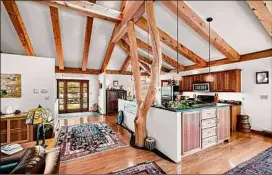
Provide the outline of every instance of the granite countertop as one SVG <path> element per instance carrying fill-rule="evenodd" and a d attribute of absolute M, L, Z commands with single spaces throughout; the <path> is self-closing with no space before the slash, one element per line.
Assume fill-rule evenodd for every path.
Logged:
<path fill-rule="evenodd" d="M 205 109 L 220 108 L 218 107 L 232 106 L 231 104 L 221 103 L 217 103 L 217 104 L 213 106 L 209 106 L 197 108 L 181 109 L 176 109 L 166 108 L 162 106 L 152 106 L 152 107 L 161 109 L 173 112 L 190 112 L 197 111 Z"/>

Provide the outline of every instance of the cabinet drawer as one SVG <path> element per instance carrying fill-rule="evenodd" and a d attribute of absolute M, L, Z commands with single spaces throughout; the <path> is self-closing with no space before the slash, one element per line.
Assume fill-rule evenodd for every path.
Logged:
<path fill-rule="evenodd" d="M 202 113 L 202 119 L 215 118 L 216 116 L 216 109 L 212 109 L 210 110 L 203 110 Z"/>
<path fill-rule="evenodd" d="M 217 125 L 217 118 L 212 118 L 208 119 L 202 120 L 202 125 L 201 123 L 202 129 L 213 127 Z"/>
<path fill-rule="evenodd" d="M 211 136 L 215 136 L 217 132 L 216 133 L 217 129 L 216 127 L 212 127 L 212 128 L 203 129 L 202 132 L 202 137 L 203 139 Z"/>
<path fill-rule="evenodd" d="M 213 137 L 209 137 L 202 140 L 202 148 L 205 148 L 216 144 L 217 142 L 217 136 L 211 136 Z"/>

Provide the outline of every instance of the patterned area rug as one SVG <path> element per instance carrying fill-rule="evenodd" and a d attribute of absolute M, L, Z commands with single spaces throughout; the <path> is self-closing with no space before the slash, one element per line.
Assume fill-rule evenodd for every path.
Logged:
<path fill-rule="evenodd" d="M 121 170 L 110 173 L 113 174 L 167 174 L 154 162 L 144 162 L 146 163 L 141 163 L 131 167 Z"/>
<path fill-rule="evenodd" d="M 127 146 L 121 139 L 118 135 L 116 135 L 108 125 L 102 122 L 94 122 L 92 123 L 87 123 L 78 125 L 62 126 L 59 133 L 58 139 L 56 143 L 56 147 L 60 147 L 61 149 L 60 158 L 61 156 L 61 161 L 65 161 L 79 158 L 91 155 L 105 151 Z"/>
<path fill-rule="evenodd" d="M 253 158 L 243 163 L 228 171 L 224 174 L 272 174 L 272 147 L 271 147 L 266 150 Z"/>
<path fill-rule="evenodd" d="M 81 112 L 79 113 L 70 113 L 60 114 L 58 115 L 58 119 L 68 119 L 72 118 L 85 117 L 89 117 L 98 116 L 102 114 L 98 112 Z"/>

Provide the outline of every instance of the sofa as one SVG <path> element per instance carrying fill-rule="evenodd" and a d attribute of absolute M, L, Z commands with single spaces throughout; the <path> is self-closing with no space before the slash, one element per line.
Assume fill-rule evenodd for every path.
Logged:
<path fill-rule="evenodd" d="M 58 174 L 59 172 L 60 156 L 60 149 L 58 148 L 54 148 L 49 150 L 45 150 L 43 147 L 38 145 L 27 149 L 22 156 L 15 157 L 1 158 L 0 163 L 0 174 Z"/>

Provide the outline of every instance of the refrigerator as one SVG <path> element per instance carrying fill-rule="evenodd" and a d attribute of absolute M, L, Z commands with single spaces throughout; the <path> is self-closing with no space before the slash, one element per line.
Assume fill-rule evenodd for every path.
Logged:
<path fill-rule="evenodd" d="M 179 86 L 177 85 L 170 85 L 168 86 L 162 86 L 161 89 L 161 103 L 163 106 L 165 102 L 174 101 L 176 98 L 176 96 L 182 94 L 179 91 Z"/>

